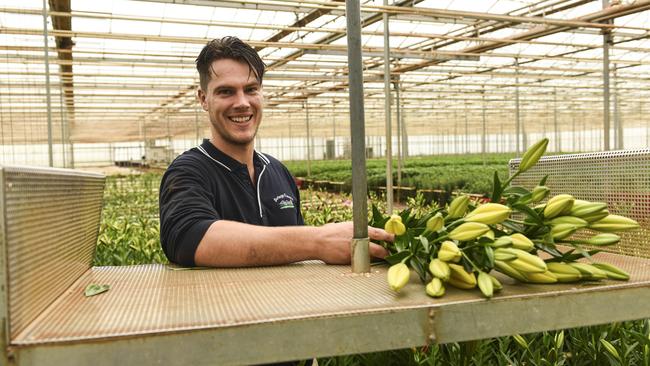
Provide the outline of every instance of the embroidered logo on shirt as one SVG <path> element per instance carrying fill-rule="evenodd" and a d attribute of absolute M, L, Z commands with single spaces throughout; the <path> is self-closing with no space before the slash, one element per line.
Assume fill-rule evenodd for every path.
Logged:
<path fill-rule="evenodd" d="M 295 210 L 295 206 L 293 201 L 293 197 L 290 196 L 284 193 L 282 194 L 277 196 L 273 199 L 278 205 L 280 209 L 289 209 L 294 208 Z"/>

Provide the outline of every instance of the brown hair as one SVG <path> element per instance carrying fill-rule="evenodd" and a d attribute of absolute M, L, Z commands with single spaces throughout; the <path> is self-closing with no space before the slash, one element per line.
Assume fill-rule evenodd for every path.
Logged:
<path fill-rule="evenodd" d="M 227 36 L 220 39 L 215 39 L 207 43 L 198 56 L 196 60 L 196 66 L 200 79 L 200 83 L 202 90 L 207 91 L 207 86 L 211 77 L 211 66 L 214 61 L 222 59 L 230 59 L 248 64 L 250 70 L 255 76 L 257 80 L 261 85 L 266 66 L 256 51 L 250 46 L 236 37 Z"/>

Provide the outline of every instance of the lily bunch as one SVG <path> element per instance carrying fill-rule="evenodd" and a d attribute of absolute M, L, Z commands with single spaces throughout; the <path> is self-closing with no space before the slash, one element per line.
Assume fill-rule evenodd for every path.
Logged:
<path fill-rule="evenodd" d="M 628 280 L 629 274 L 613 265 L 594 261 L 592 255 L 599 251 L 598 247 L 613 245 L 621 241 L 618 233 L 638 229 L 640 224 L 629 218 L 609 213 L 606 203 L 584 201 L 567 194 L 558 194 L 541 204 L 550 194 L 545 177 L 531 191 L 521 187 L 508 186 L 515 177 L 533 167 L 545 152 L 549 139 L 543 139 L 529 148 L 522 158 L 517 171 L 503 184 L 495 171 L 492 195 L 487 203 L 472 201 L 468 195 L 459 195 L 447 205 L 418 218 L 408 209 L 386 218 L 373 206 L 372 226 L 383 228 L 397 237 L 393 243 L 384 243 L 390 254 L 385 260 L 391 265 L 388 272 L 388 285 L 395 291 L 400 291 L 409 281 L 411 268 L 425 285 L 425 292 L 432 297 L 444 296 L 447 285 L 462 289 L 478 288 L 487 299 L 503 287 L 493 274 L 496 270 L 522 283 L 549 283 L 607 279 Z M 513 213 L 518 213 L 523 219 L 513 219 Z M 573 236 L 581 230 L 582 236 Z M 583 239 L 586 234 L 591 235 L 588 239 Z"/>

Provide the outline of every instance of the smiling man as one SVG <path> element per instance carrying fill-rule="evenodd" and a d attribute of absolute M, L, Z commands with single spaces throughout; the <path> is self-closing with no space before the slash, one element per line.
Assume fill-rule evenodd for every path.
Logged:
<path fill-rule="evenodd" d="M 319 227 L 305 226 L 300 210 L 299 192 L 288 170 L 277 160 L 254 149 L 254 139 L 262 119 L 263 103 L 262 84 L 265 66 L 256 51 L 234 36 L 210 41 L 195 60 L 201 83 L 196 97 L 209 116 L 211 136 L 200 145 L 187 151 L 174 160 L 163 176 L 160 191 L 160 231 L 163 250 L 170 261 L 185 266 L 235 267 L 285 264 L 303 260 L 318 259 L 330 264 L 346 264 L 350 262 L 350 246 L 353 233 L 351 222 L 329 224 Z M 369 237 L 374 240 L 392 240 L 393 236 L 380 229 L 369 227 Z M 387 253 L 381 246 L 371 243 L 370 254 L 375 257 L 383 258 Z"/>

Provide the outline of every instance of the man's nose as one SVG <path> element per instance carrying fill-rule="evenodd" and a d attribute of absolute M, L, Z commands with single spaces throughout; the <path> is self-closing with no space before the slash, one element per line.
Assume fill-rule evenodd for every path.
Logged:
<path fill-rule="evenodd" d="M 242 90 L 243 91 L 238 91 L 235 96 L 235 102 L 234 107 L 237 108 L 248 108 L 250 105 L 250 101 L 249 103 L 248 97 L 244 91 Z"/>

